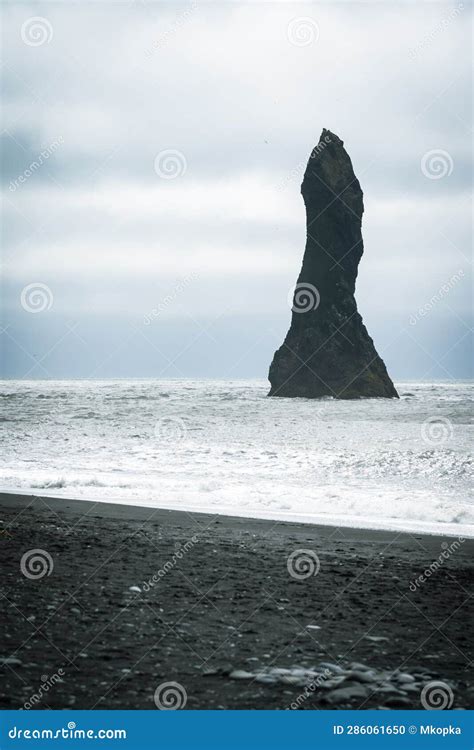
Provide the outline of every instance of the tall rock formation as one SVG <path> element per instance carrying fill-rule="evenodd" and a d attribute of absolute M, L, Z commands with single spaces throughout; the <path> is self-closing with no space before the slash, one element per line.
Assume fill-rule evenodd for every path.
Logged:
<path fill-rule="evenodd" d="M 346 399 L 365 397 L 399 397 L 383 363 L 379 356 L 358 312 L 354 294 L 358 267 L 363 251 L 361 228 L 363 209 L 363 193 L 353 170 L 351 160 L 338 136 L 324 129 L 319 142 L 311 154 L 305 173 L 301 189 L 307 213 L 307 238 L 303 262 L 292 299 L 292 316 L 290 328 L 282 345 L 276 352 L 270 367 L 269 378 L 271 385 L 269 396 L 318 398 L 324 396 Z M 381 292 L 374 288 L 374 295 Z"/>

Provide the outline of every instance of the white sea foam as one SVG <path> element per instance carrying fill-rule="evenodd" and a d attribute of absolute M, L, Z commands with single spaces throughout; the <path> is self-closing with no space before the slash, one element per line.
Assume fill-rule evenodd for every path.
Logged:
<path fill-rule="evenodd" d="M 474 429 L 470 419 L 472 383 L 398 383 L 401 399 L 355 401 L 267 399 L 265 381 L 141 381 L 3 381 L 0 393 L 3 411 L 0 481 L 3 489 L 165 507 L 376 528 L 394 528 L 468 535 L 474 534 L 474 513 L 468 489 L 472 486 L 473 462 L 468 450 Z"/>

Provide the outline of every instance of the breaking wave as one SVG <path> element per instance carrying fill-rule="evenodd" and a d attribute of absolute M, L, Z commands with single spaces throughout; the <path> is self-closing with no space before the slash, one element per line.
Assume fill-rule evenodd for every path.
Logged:
<path fill-rule="evenodd" d="M 446 531 L 473 523 L 470 489 L 474 473 L 474 462 L 469 450 L 474 430 L 471 419 L 472 383 L 410 383 L 398 385 L 403 398 L 398 401 L 378 399 L 351 401 L 266 398 L 266 381 L 150 381 L 117 381 L 5 382 L 2 393 L 4 429 L 1 439 L 0 485 L 9 489 L 176 508 L 334 522 L 371 527 L 403 526 L 422 530 L 437 524 Z M 179 424 L 179 431 L 162 427 Z"/>

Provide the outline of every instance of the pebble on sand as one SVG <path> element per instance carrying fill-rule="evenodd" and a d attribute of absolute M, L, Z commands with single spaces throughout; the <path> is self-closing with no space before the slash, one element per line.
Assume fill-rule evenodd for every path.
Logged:
<path fill-rule="evenodd" d="M 339 688 L 327 694 L 326 699 L 328 702 L 332 703 L 349 700 L 353 698 L 366 698 L 371 690 L 366 685 L 355 685 L 353 686 Z"/>

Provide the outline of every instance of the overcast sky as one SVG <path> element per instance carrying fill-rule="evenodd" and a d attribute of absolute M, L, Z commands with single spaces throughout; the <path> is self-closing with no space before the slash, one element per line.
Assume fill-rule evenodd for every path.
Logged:
<path fill-rule="evenodd" d="M 343 138 L 364 192 L 364 250 L 356 291 L 359 308 L 378 349 L 395 378 L 467 377 L 469 356 L 471 124 L 470 3 L 188 3 L 13 3 L 3 5 L 3 190 L 5 213 L 3 233 L 6 376 L 20 377 L 266 377 L 272 353 L 281 344 L 289 324 L 288 293 L 299 271 L 305 242 L 305 216 L 300 187 L 304 166 L 324 126 Z"/>

